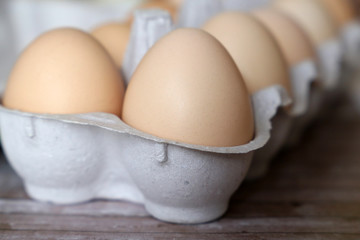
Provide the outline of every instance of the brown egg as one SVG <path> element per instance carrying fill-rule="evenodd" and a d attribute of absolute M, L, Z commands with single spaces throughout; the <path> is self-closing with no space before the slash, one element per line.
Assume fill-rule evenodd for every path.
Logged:
<path fill-rule="evenodd" d="M 184 1 L 185 0 L 166 0 L 176 8 L 179 9 L 180 8 Z"/>
<path fill-rule="evenodd" d="M 292 91 L 289 76 L 288 67 L 280 48 L 271 34 L 260 22 L 250 15 L 238 12 L 224 12 L 211 19 L 205 24 L 203 28 L 218 39 L 230 53 L 242 74 L 250 93 L 254 93 L 267 87 L 275 85 L 282 85 L 291 95 Z"/>
<path fill-rule="evenodd" d="M 338 32 L 337 31 L 336 25 L 333 19 L 329 13 L 321 4 L 321 3 L 315 0 L 274 0 L 274 5 L 283 11 L 295 20 L 305 31 L 312 41 L 312 42 L 316 47 L 336 37 Z"/>
<path fill-rule="evenodd" d="M 4 106 L 9 108 L 28 112 L 39 113 L 64 114 L 84 113 L 93 112 L 105 112 L 120 115 L 122 109 L 122 105 L 124 90 L 122 79 L 113 61 L 101 44 L 90 35 L 79 30 L 64 28 L 50 31 L 40 36 L 31 44 L 27 48 L 20 56 L 15 65 L 8 81 L 3 100 Z"/>
<path fill-rule="evenodd" d="M 122 119 L 131 126 L 144 132 L 166 139 L 191 144 L 208 146 L 223 147 L 242 145 L 252 140 L 254 133 L 254 122 L 250 98 L 240 73 L 231 57 L 220 43 L 210 35 L 202 30 L 192 29 L 178 29 L 165 36 L 156 43 L 145 56 L 136 70 L 129 84 L 125 97 Z"/>
<path fill-rule="evenodd" d="M 260 9 L 253 12 L 253 15 L 265 25 L 275 38 L 279 45 L 286 59 L 289 66 L 293 66 L 301 62 L 306 60 L 315 59 L 315 54 L 313 46 L 311 41 L 301 27 L 298 26 L 294 20 L 293 20 L 285 14 L 281 12 L 271 8 L 265 9 Z"/>
<path fill-rule="evenodd" d="M 356 14 L 355 10 L 350 1 L 351 0 L 317 0 L 320 1 L 333 17 L 334 18 L 338 28 L 341 28 L 348 23 L 352 21 L 356 18 Z"/>
<path fill-rule="evenodd" d="M 146 2 L 135 9 L 135 10 L 144 9 L 160 9 L 169 12 L 173 20 L 176 21 L 177 19 L 177 8 L 171 3 L 165 0 L 151 0 L 147 1 L 144 1 Z M 128 21 L 128 24 L 131 26 L 133 22 L 133 15 L 132 13 Z"/>
<path fill-rule="evenodd" d="M 129 41 L 130 35 L 130 25 L 123 23 L 112 22 L 114 23 L 109 23 L 98 27 L 92 31 L 92 35 L 102 44 L 114 60 L 118 67 L 121 67 L 126 49 Z"/>

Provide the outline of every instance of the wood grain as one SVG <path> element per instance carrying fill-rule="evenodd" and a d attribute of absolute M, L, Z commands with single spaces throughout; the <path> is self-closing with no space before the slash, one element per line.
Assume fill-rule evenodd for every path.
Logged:
<path fill-rule="evenodd" d="M 211 234 L 198 234 L 176 233 L 166 234 L 168 233 L 154 233 L 150 234 L 138 233 L 122 233 L 122 234 L 107 232 L 109 233 L 87 232 L 41 231 L 2 231 L 0 234 L 1 240 L 80 240 L 127 240 L 131 239 L 146 240 L 165 240 L 169 239 L 174 240 L 217 240 L 221 239 L 228 240 L 302 240 L 358 240 L 360 235 L 354 234 L 315 234 L 297 233 L 285 234 L 269 233 L 259 234 L 243 233 L 229 234 L 225 233 Z"/>

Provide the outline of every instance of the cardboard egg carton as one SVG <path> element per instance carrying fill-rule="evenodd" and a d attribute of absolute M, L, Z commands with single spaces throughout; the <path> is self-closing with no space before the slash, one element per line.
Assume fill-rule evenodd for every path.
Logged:
<path fill-rule="evenodd" d="M 360 63 L 360 22 L 358 20 L 348 23 L 341 31 L 341 37 L 344 53 L 344 57 L 346 64 L 353 68 L 357 68 Z"/>
<path fill-rule="evenodd" d="M 253 140 L 246 145 L 234 147 L 214 147 L 200 146 L 165 140 L 131 128 L 115 115 L 103 113 L 60 115 L 27 113 L 8 109 L 4 107 L 0 107 L 0 125 L 4 151 L 10 163 L 23 180 L 27 192 L 33 199 L 60 204 L 80 203 L 98 198 L 124 200 L 144 204 L 149 213 L 161 220 L 177 223 L 200 223 L 210 221 L 219 217 L 227 210 L 229 199 L 246 176 L 254 152 L 264 146 L 270 137 L 271 121 L 279 107 L 290 104 L 290 100 L 282 87 L 274 86 L 257 93 L 252 98 L 255 117 L 256 132 Z M 169 14 L 159 11 L 145 11 L 136 13 L 130 44 L 127 55 L 124 73 L 130 72 L 129 76 L 142 57 L 157 39 L 173 29 Z"/>
<path fill-rule="evenodd" d="M 310 61 L 305 61 L 291 70 L 292 78 L 295 87 L 293 107 L 285 113 L 282 107 L 290 105 L 291 101 L 284 88 L 276 85 L 258 92 L 252 96 L 256 130 L 254 140 L 242 146 L 232 147 L 213 147 L 199 146 L 166 140 L 137 130 L 127 125 L 116 116 L 104 113 L 98 113 L 63 115 L 35 114 L 16 111 L 0 107 L 0 124 L 3 147 L 10 163 L 23 180 L 26 190 L 31 197 L 38 200 L 60 204 L 80 203 L 94 199 L 109 199 L 124 200 L 143 204 L 154 217 L 165 221 L 177 223 L 199 223 L 211 221 L 219 217 L 227 210 L 229 199 L 245 178 L 254 156 L 261 156 L 261 149 L 265 158 L 259 157 L 260 167 L 267 166 L 271 156 L 281 148 L 291 126 L 296 118 L 306 115 L 311 98 L 310 85 L 316 75 L 315 64 Z M 123 75 L 127 84 L 130 80 L 132 75 L 142 58 L 153 44 L 162 36 L 177 27 L 188 25 L 199 26 L 200 22 L 225 9 L 218 1 L 199 0 L 186 2 L 183 9 L 191 9 L 188 4 L 197 4 L 199 11 L 203 4 L 209 4 L 201 14 L 197 11 L 188 15 L 182 10 L 179 24 L 174 26 L 168 13 L 156 10 L 136 12 L 129 45 L 124 61 Z"/>
<path fill-rule="evenodd" d="M 268 170 L 271 161 L 286 144 L 290 136 L 293 137 L 294 132 L 300 131 L 302 133 L 304 129 L 307 125 L 299 125 L 299 121 L 304 124 L 308 124 L 311 122 L 305 122 L 301 119 L 307 119 L 307 114 L 309 114 L 312 107 L 318 105 L 318 99 L 311 98 L 312 84 L 318 77 L 318 73 L 314 60 L 306 60 L 294 66 L 290 71 L 290 77 L 293 89 L 293 104 L 290 109 L 283 109 L 279 108 L 277 114 L 272 120 L 272 124 L 271 137 L 266 145 L 262 148 L 255 152 L 253 162 L 247 176 L 247 180 L 255 180 L 265 175 Z"/>
<path fill-rule="evenodd" d="M 358 80 L 360 59 L 360 24 L 359 19 L 348 24 L 342 29 L 341 34 L 345 56 L 345 65 L 346 73 L 345 71 L 346 76 L 344 86 L 346 92 L 356 108 L 357 112 L 360 112 L 360 85 Z"/>
<path fill-rule="evenodd" d="M 290 69 L 290 78 L 293 88 L 294 99 L 294 104 L 291 111 L 279 111 L 277 115 L 272 121 L 273 127 L 270 140 L 266 146 L 255 153 L 253 163 L 248 174 L 247 179 L 252 180 L 257 179 L 265 175 L 269 167 L 271 161 L 277 154 L 280 150 L 286 146 L 293 146 L 300 142 L 302 136 L 305 130 L 318 116 L 322 114 L 322 110 L 332 102 L 337 95 L 338 89 L 340 82 L 342 71 L 342 66 L 343 52 L 341 46 L 341 42 L 337 39 L 333 39 L 320 46 L 316 49 L 318 64 L 312 59 L 306 60 Z"/>
<path fill-rule="evenodd" d="M 311 102 L 309 100 L 317 101 L 317 99 L 311 97 L 312 82 L 319 79 L 319 71 L 314 59 L 307 59 L 290 68 L 289 72 L 293 93 L 293 106 L 288 110 L 279 108 L 276 114 L 272 120 L 272 125 L 271 136 L 268 143 L 262 148 L 255 152 L 253 162 L 247 176 L 248 181 L 262 177 L 267 172 L 270 162 L 282 148 L 286 143 L 293 130 L 302 132 L 309 122 L 301 119 L 310 119 L 305 116 L 308 112 L 310 105 L 315 106 L 319 104 Z M 255 8 L 262 7 L 270 2 L 266 0 L 247 1 L 241 0 L 217 0 L 211 1 L 203 0 L 193 1 L 189 0 L 184 2 L 180 15 L 178 25 L 182 27 L 201 27 L 205 22 L 218 13 L 232 9 L 247 11 L 252 10 Z M 337 82 L 340 66 L 341 50 L 338 42 L 332 40 L 319 50 L 319 56 L 321 63 L 322 71 L 325 78 L 322 78 L 324 83 L 323 85 L 327 88 L 333 87 Z M 304 123 L 304 126 L 293 122 L 295 121 Z M 326 59 L 330 56 L 334 61 Z"/>

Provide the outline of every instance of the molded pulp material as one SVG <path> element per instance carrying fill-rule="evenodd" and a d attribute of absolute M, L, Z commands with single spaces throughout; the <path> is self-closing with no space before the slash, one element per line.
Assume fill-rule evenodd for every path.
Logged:
<path fill-rule="evenodd" d="M 284 89 L 279 86 L 274 86 L 257 93 L 253 97 L 256 131 L 254 140 L 242 146 L 223 148 L 192 145 L 161 139 L 131 128 L 114 115 L 103 113 L 96 113 L 67 115 L 33 114 L 0 108 L 0 123 L 3 146 L 10 163 L 23 179 L 28 193 L 35 199 L 61 204 L 78 203 L 98 198 L 127 200 L 143 204 L 152 215 L 162 220 L 179 223 L 198 223 L 210 221 L 219 217 L 226 211 L 229 199 L 245 177 L 254 151 L 264 146 L 270 137 L 271 120 L 279 107 L 288 105 L 290 101 Z M 142 57 L 155 41 L 172 28 L 169 15 L 158 11 L 137 12 L 132 36 L 134 43 L 129 46 L 127 61 L 133 63 L 126 65 L 134 69 Z M 132 69 L 126 69 L 130 78 Z"/>
<path fill-rule="evenodd" d="M 306 113 L 305 114 L 294 119 L 292 128 L 290 129 L 291 133 L 286 143 L 288 147 L 290 147 L 294 146 L 300 142 L 303 135 L 305 131 L 318 116 L 321 111 L 322 106 L 324 106 L 325 102 L 325 95 L 323 89 L 318 86 L 314 85 L 312 86 L 311 86 L 309 102 L 309 107 Z"/>
<path fill-rule="evenodd" d="M 295 66 L 291 69 L 291 75 L 294 97 L 294 102 L 290 110 L 287 111 L 283 110 L 278 112 L 276 116 L 272 120 L 272 124 L 271 137 L 268 143 L 262 148 L 255 152 L 253 161 L 250 168 L 246 180 L 252 180 L 257 179 L 265 175 L 269 167 L 271 161 L 286 143 L 289 136 L 293 134 L 292 130 L 296 130 L 293 125 L 294 123 L 294 119 L 300 118 L 309 110 L 309 103 L 311 84 L 317 77 L 317 71 L 314 60 L 307 60 Z"/>
<path fill-rule="evenodd" d="M 124 57 L 123 72 L 124 77 L 126 85 L 130 82 L 131 77 L 140 61 L 151 47 L 155 44 L 157 40 L 171 31 L 174 27 L 169 13 L 159 10 L 143 11 L 145 10 L 137 10 L 134 14 L 134 21 L 132 27 L 129 43 Z"/>
<path fill-rule="evenodd" d="M 270 0 L 228 0 L 224 0 L 224 3 L 225 9 L 231 10 L 235 10 L 250 11 L 259 8 L 264 7 L 270 3 L 272 1 Z"/>
<path fill-rule="evenodd" d="M 198 223 L 210 221 L 219 217 L 226 211 L 229 200 L 244 178 L 250 165 L 253 152 L 265 145 L 270 136 L 270 120 L 275 114 L 279 106 L 288 104 L 289 100 L 281 87 L 274 86 L 254 95 L 253 102 L 256 119 L 256 136 L 250 143 L 242 146 L 226 148 L 217 148 L 172 142 L 143 133 L 129 127 L 114 115 L 101 113 L 70 115 L 31 114 L 11 110 L 1 107 L 0 126 L 4 149 L 10 163 L 25 182 L 26 189 L 30 196 L 39 200 L 62 204 L 82 202 L 97 198 L 120 199 L 144 204 L 150 213 L 161 220 L 179 223 Z"/>
<path fill-rule="evenodd" d="M 294 96 L 294 104 L 290 110 L 289 115 L 280 113 L 273 121 L 274 128 L 271 132 L 272 136 L 269 143 L 262 149 L 256 152 L 254 158 L 255 163 L 250 169 L 248 178 L 257 178 L 262 176 L 266 171 L 271 160 L 285 143 L 292 125 L 292 119 L 300 116 L 306 113 L 309 103 L 311 82 L 314 81 L 318 74 L 318 71 L 313 60 L 308 60 L 297 65 L 290 70 Z M 250 3 L 250 1 L 237 1 L 227 0 L 223 1 L 219 0 L 213 1 L 191 1 L 189 0 L 184 2 L 179 21 L 179 26 L 194 27 L 201 27 L 205 22 L 218 13 L 230 9 L 234 9 L 246 11 L 250 11 L 254 8 L 266 5 L 269 1 L 254 1 Z M 319 57 L 322 61 L 321 68 L 324 78 L 324 86 L 328 87 L 334 85 L 338 79 L 340 68 L 340 63 L 341 51 L 339 43 L 335 40 L 324 44 L 319 51 Z M 336 58 L 332 61 L 326 57 Z M 193 14 L 199 12 L 202 14 Z"/>
<path fill-rule="evenodd" d="M 346 64 L 350 65 L 352 67 L 356 68 L 360 63 L 360 24 L 357 20 L 346 25 L 342 30 L 341 35 L 344 52 L 344 56 Z"/>
<path fill-rule="evenodd" d="M 180 10 L 178 22 L 178 27 L 188 27 L 201 28 L 205 23 L 209 19 L 224 10 L 223 0 L 195 0 L 197 1 L 189 0 L 185 0 Z"/>
<path fill-rule="evenodd" d="M 341 74 L 341 64 L 343 57 L 343 53 L 341 43 L 338 39 L 333 39 L 321 45 L 317 48 L 317 56 L 319 60 L 319 69 L 320 73 L 319 80 L 321 81 L 324 88 L 330 90 L 334 89 L 338 86 Z"/>

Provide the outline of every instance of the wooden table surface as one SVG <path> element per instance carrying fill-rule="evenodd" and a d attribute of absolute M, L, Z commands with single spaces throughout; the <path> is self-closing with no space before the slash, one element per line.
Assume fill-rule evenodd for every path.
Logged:
<path fill-rule="evenodd" d="M 322 118 L 312 128 L 307 131 L 301 145 L 282 153 L 273 164 L 271 170 L 266 177 L 258 181 L 243 184 L 233 198 L 228 213 L 220 220 L 206 224 L 196 225 L 178 225 L 161 222 L 149 216 L 142 206 L 120 201 L 95 201 L 85 204 L 69 206 L 56 206 L 30 200 L 25 193 L 20 180 L 4 161 L 0 164 L 0 239 L 37 239 L 145 239 L 248 239 L 252 240 L 267 239 L 293 239 L 360 240 L 360 117 L 355 114 L 351 106 L 346 103 L 339 105 L 339 109 Z"/>

